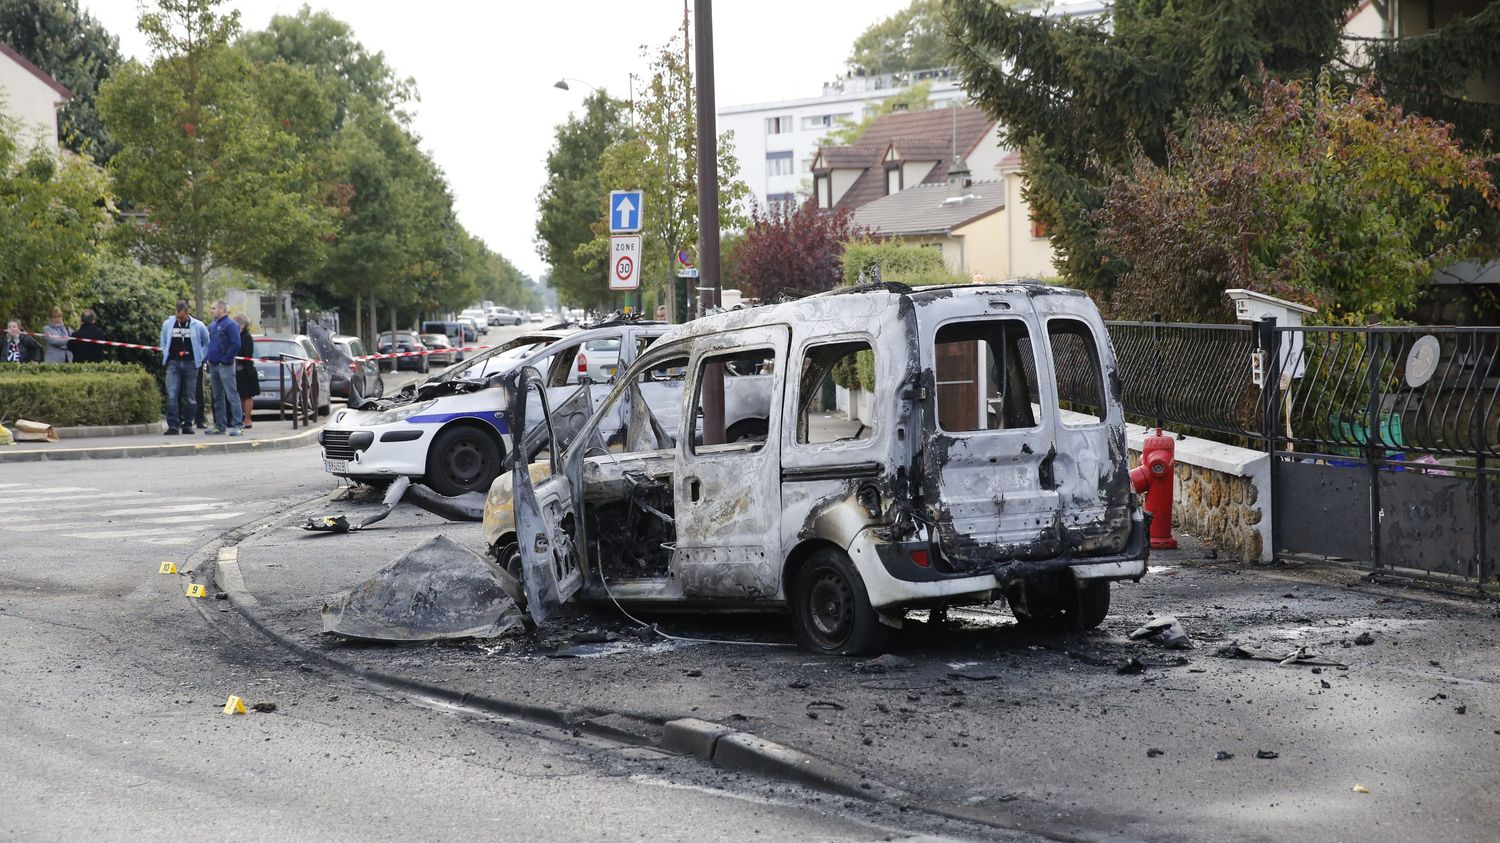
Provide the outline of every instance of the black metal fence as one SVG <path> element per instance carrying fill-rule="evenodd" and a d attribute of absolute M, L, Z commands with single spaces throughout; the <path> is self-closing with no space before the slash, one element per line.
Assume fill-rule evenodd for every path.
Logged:
<path fill-rule="evenodd" d="M 1209 433 L 1241 440 L 1243 445 L 1262 439 L 1261 389 L 1253 382 L 1252 366 L 1257 343 L 1251 324 L 1201 324 L 1115 321 L 1107 324 L 1123 381 L 1125 410 L 1131 420 L 1141 424 L 1172 427 L 1180 432 Z"/>
<path fill-rule="evenodd" d="M 1496 574 L 1488 541 L 1500 538 L 1500 497 L 1495 488 L 1500 469 L 1500 328 L 1427 327 L 1279 327 L 1269 320 L 1258 324 L 1204 325 L 1146 322 L 1108 322 L 1124 384 L 1124 404 L 1130 419 L 1263 450 L 1271 456 L 1272 548 L 1279 555 L 1309 554 L 1345 559 L 1376 568 L 1460 578 L 1488 588 Z"/>

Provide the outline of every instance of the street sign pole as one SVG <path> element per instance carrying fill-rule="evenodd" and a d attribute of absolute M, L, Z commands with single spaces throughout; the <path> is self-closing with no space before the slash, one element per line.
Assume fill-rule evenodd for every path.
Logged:
<path fill-rule="evenodd" d="M 720 253 L 717 143 L 711 0 L 694 0 L 694 19 L 696 42 L 696 136 L 699 228 L 699 315 L 704 314 L 719 304 Z M 705 369 L 702 387 L 702 404 L 704 415 L 704 445 L 721 444 L 724 440 L 724 386 L 722 365 L 711 365 Z"/>

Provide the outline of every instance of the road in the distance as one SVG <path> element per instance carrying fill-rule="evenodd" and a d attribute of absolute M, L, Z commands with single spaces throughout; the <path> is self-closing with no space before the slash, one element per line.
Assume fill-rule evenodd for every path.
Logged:
<path fill-rule="evenodd" d="M 114 839 L 147 837 L 364 840 L 480 836 L 486 839 L 875 839 L 964 832 L 951 826 L 911 830 L 910 821 L 866 806 L 721 774 L 686 759 L 642 757 L 640 753 L 533 735 L 533 730 L 477 714 L 421 705 L 311 668 L 246 628 L 223 601 L 195 602 L 183 597 L 184 578 L 157 573 L 162 559 L 182 563 L 194 549 L 235 525 L 265 523 L 275 511 L 332 489 L 315 447 L 280 452 L 6 465 L 0 469 L 0 774 L 0 839 Z M 278 705 L 275 713 L 227 717 L 220 710 L 229 694 Z"/>

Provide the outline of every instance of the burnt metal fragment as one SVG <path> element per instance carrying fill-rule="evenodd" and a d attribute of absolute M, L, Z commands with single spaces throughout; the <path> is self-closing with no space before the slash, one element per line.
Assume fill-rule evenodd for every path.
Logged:
<path fill-rule="evenodd" d="M 440 535 L 409 552 L 361 584 L 325 603 L 321 613 L 325 633 L 375 641 L 418 641 L 471 637 L 488 638 L 497 636 L 523 621 L 515 598 L 521 593 L 519 584 L 505 572 L 454 541 Z"/>

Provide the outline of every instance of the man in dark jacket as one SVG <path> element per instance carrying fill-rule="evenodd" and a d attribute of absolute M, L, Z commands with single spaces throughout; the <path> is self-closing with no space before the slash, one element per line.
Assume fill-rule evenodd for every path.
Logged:
<path fill-rule="evenodd" d="M 90 309 L 84 309 L 81 316 L 82 322 L 69 344 L 73 362 L 84 363 L 93 363 L 104 362 L 106 355 L 106 346 L 84 340 L 106 340 L 105 331 L 98 325 L 95 312 Z"/>
<path fill-rule="evenodd" d="M 20 323 L 16 320 L 9 320 L 4 338 L 0 342 L 0 362 L 22 363 L 41 362 L 43 354 L 39 344 L 30 336 L 21 332 Z"/>
<path fill-rule="evenodd" d="M 213 400 L 214 428 L 206 432 L 210 434 L 221 434 L 227 431 L 230 436 L 242 436 L 243 413 L 237 387 L 235 359 L 240 347 L 240 328 L 228 315 L 226 302 L 221 299 L 214 301 L 211 308 L 213 321 L 209 327 L 209 345 L 206 355 L 209 366 Z"/>

